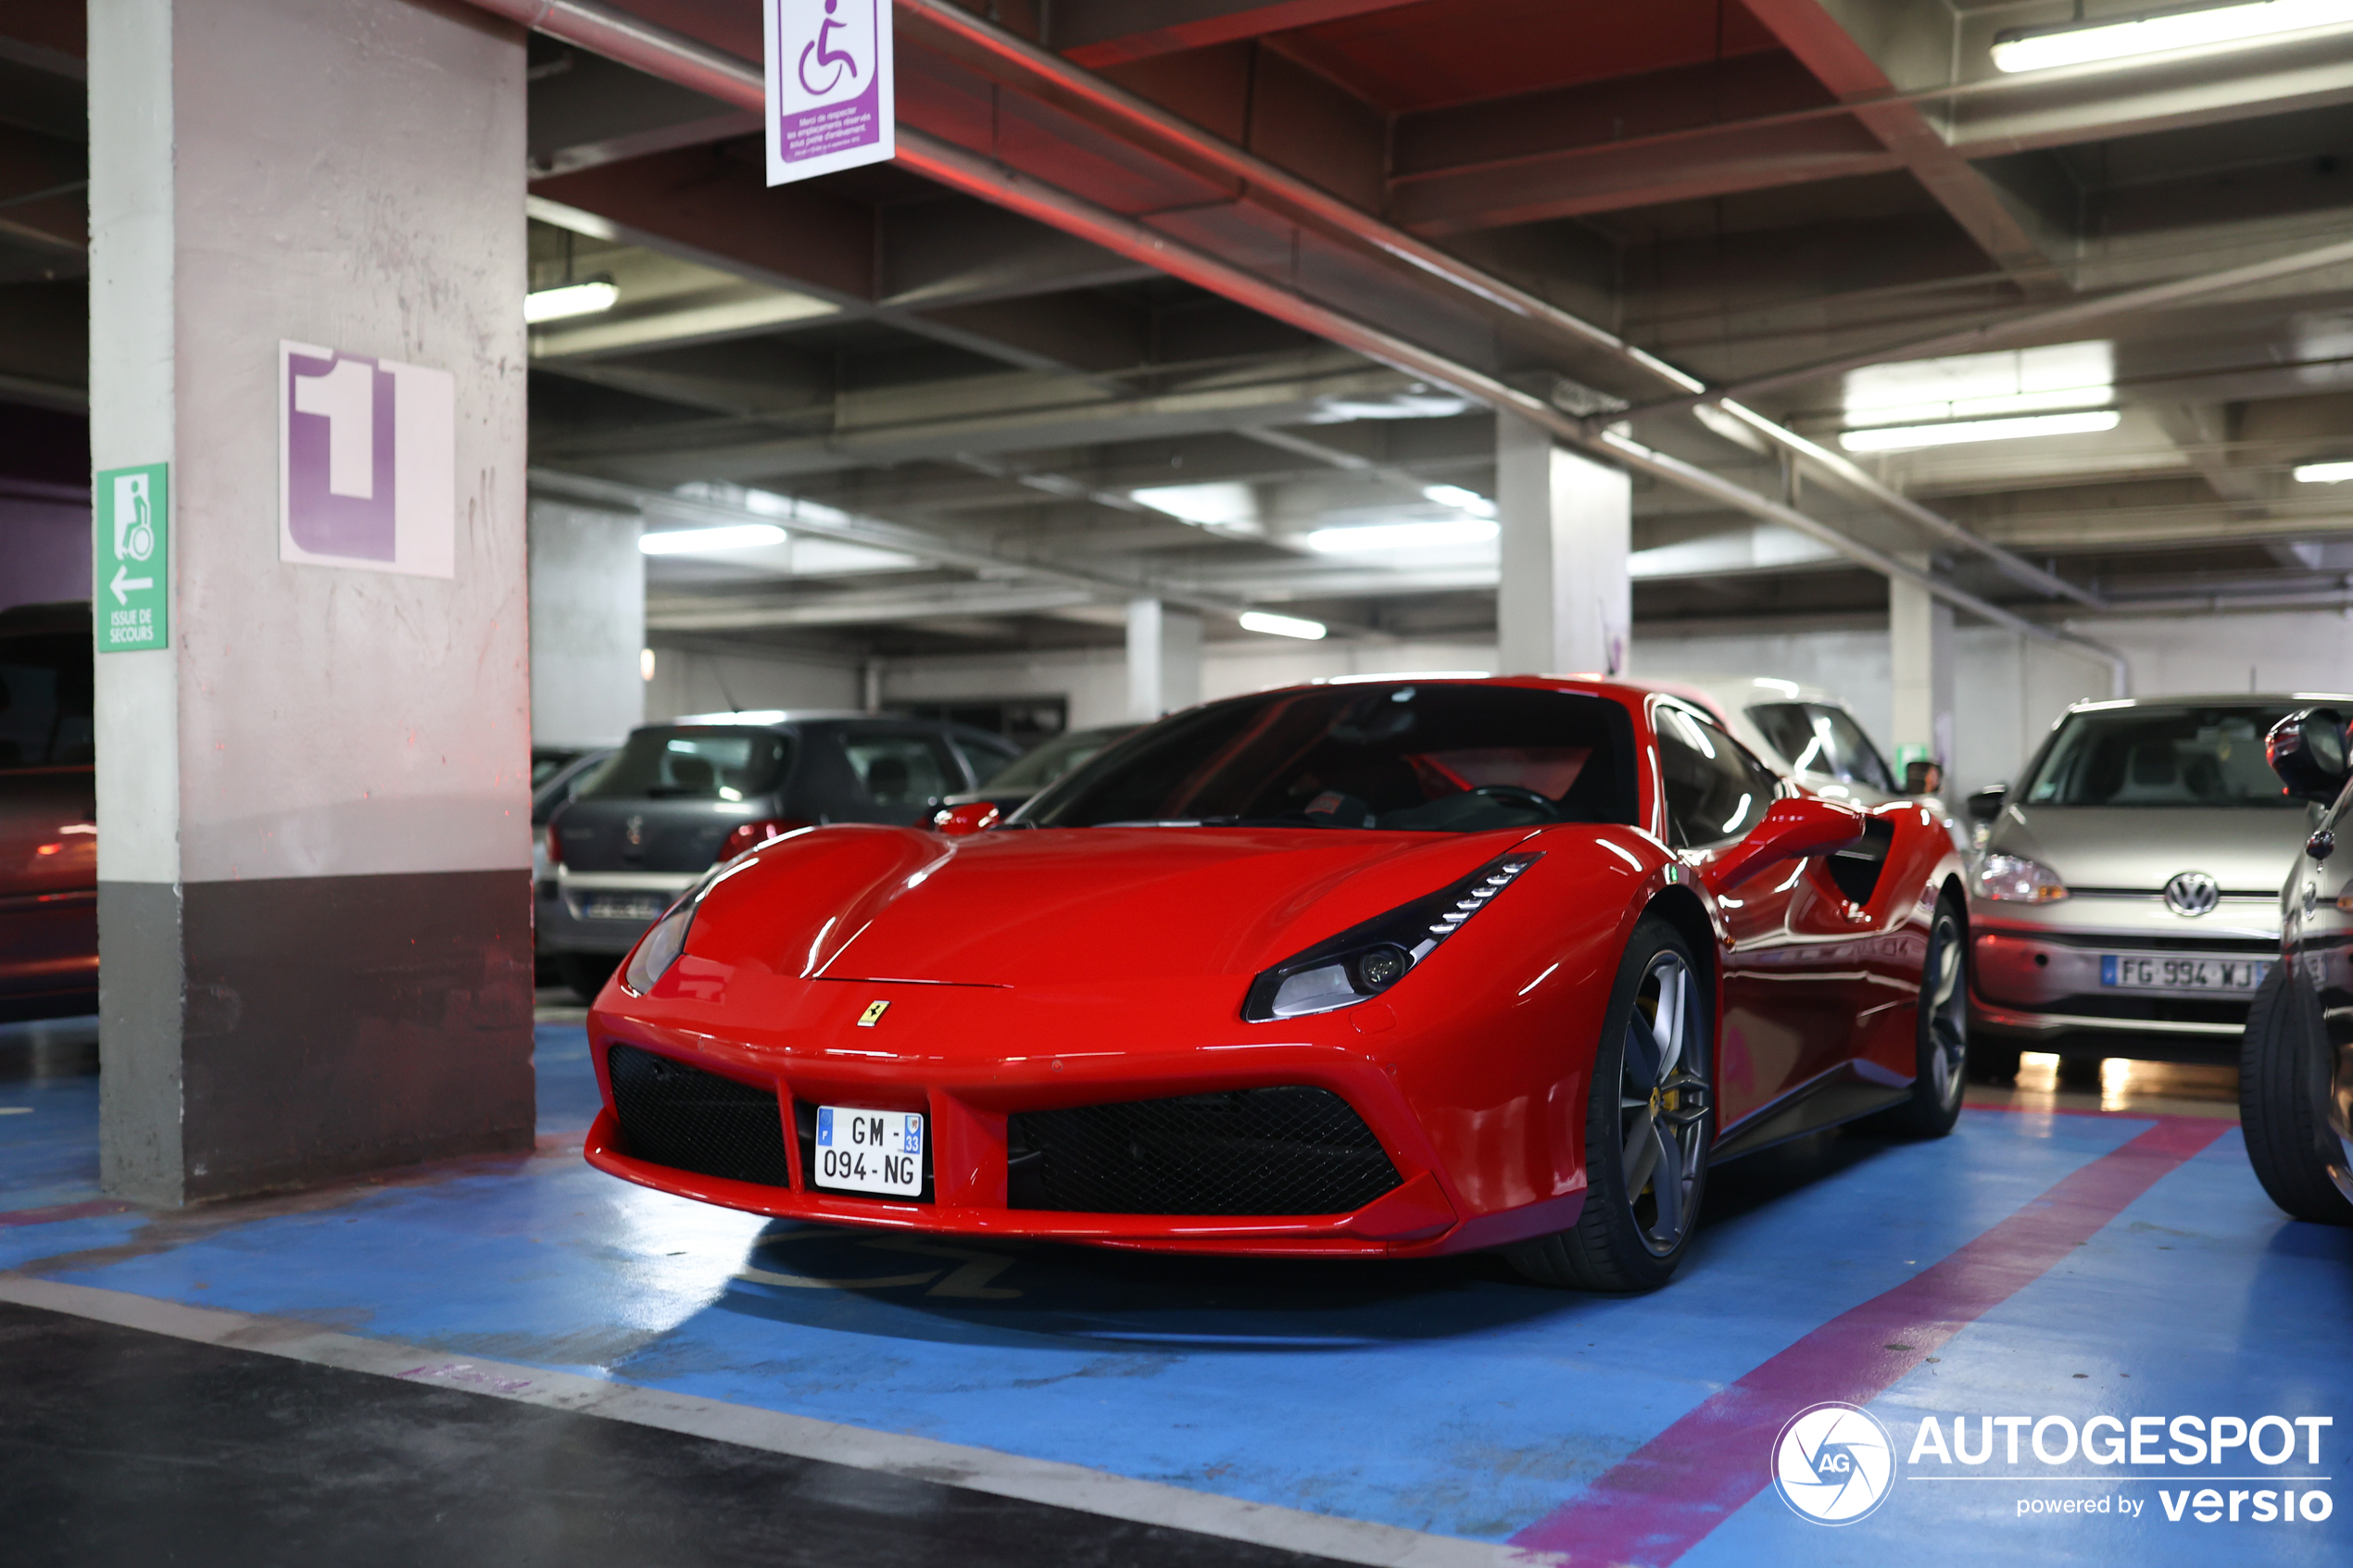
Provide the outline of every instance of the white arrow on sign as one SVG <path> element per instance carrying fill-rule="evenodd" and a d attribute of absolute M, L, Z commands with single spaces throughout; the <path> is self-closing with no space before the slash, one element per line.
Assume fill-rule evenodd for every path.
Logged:
<path fill-rule="evenodd" d="M 129 578 L 127 566 L 119 563 L 117 571 L 109 585 L 120 605 L 127 605 L 128 591 L 151 589 L 155 584 L 151 577 Z"/>

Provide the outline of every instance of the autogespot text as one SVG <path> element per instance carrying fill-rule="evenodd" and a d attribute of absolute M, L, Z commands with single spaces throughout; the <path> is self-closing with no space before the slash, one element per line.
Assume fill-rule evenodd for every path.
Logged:
<path fill-rule="evenodd" d="M 2333 1417 L 2267 1415 L 2094 1416 L 2082 1420 L 2057 1415 L 1925 1417 L 1915 1431 L 1905 1470 L 1908 1481 L 2018 1482 L 2014 1518 L 2091 1515 L 2204 1524 L 2319 1523 L 2334 1514 L 2330 1473 L 2323 1468 L 2322 1433 L 2334 1425 Z M 2085 1488 L 2071 1495 L 2062 1488 L 2072 1481 Z"/>

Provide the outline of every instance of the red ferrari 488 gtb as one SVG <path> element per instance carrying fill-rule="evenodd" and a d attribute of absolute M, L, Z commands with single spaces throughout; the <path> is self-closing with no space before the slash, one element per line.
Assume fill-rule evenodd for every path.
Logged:
<path fill-rule="evenodd" d="M 589 1028 L 605 1104 L 585 1143 L 592 1164 L 638 1184 L 743 1210 L 851 1225 L 1227 1253 L 1421 1255 L 1500 1247 L 1540 1282 L 1624 1292 L 1664 1285 L 1686 1249 L 1712 1161 L 1865 1115 L 1918 1136 L 1946 1133 L 1958 1114 L 1966 1045 L 1963 863 L 1936 805 L 1901 799 L 1867 810 L 1810 796 L 1738 746 L 1697 703 L 1630 684 L 1583 679 L 1386 677 L 1259 693 L 1183 711 L 1126 736 L 994 825 L 977 807 L 933 830 L 843 824 L 787 833 L 715 869 L 648 931 L 591 1010 Z"/>

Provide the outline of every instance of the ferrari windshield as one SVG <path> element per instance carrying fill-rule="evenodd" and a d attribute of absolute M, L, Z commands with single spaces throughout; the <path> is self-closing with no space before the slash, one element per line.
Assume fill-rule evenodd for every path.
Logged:
<path fill-rule="evenodd" d="M 2283 705 L 2244 704 L 2153 704 L 2083 711 L 2069 716 L 2020 798 L 2031 805 L 2120 808 L 2152 807 L 2277 807 L 2301 804 L 2287 795 L 2267 763 L 2264 735 L 2289 709 Z"/>
<path fill-rule="evenodd" d="M 1223 701 L 1174 716 L 1129 737 L 1060 781 L 1014 817 L 1014 824 L 1044 828 L 1114 825 L 1271 825 L 1470 833 L 1560 822 L 1631 823 L 1637 819 L 1631 724 L 1623 707 L 1604 698 L 1522 687 L 1400 681 L 1291 689 Z"/>

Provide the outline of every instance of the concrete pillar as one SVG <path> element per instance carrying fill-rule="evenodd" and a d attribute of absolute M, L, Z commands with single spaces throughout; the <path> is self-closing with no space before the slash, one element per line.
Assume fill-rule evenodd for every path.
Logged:
<path fill-rule="evenodd" d="M 529 591 L 531 731 L 535 745 L 583 748 L 617 744 L 645 719 L 645 571 L 638 543 L 643 521 L 636 516 L 536 499 L 529 507 Z"/>
<path fill-rule="evenodd" d="M 1892 578 L 1889 583 L 1892 698 L 1891 734 L 1899 785 L 1906 764 L 1916 759 L 1930 759 L 1949 774 L 1953 765 L 1955 695 L 1955 650 L 1954 612 L 1950 604 L 1908 583 Z M 1931 560 L 1924 554 L 1906 557 L 1907 563 L 1926 571 Z"/>
<path fill-rule="evenodd" d="M 1623 672 L 1630 633 L 1630 485 L 1628 474 L 1557 446 L 1544 431 L 1509 415 L 1497 416 L 1497 488 L 1501 578 L 1498 595 L 1499 671 L 1510 673 Z"/>
<path fill-rule="evenodd" d="M 1201 701 L 1202 628 L 1200 615 L 1151 598 L 1129 600 L 1126 613 L 1128 718 L 1147 721 Z"/>
<path fill-rule="evenodd" d="M 530 1148 L 533 1135 L 523 295 L 524 40 L 519 28 L 440 0 L 90 0 L 91 429 L 95 470 L 166 464 L 157 646 L 96 655 L 103 1180 L 107 1191 L 158 1205 L 306 1183 L 427 1158 Z"/>

